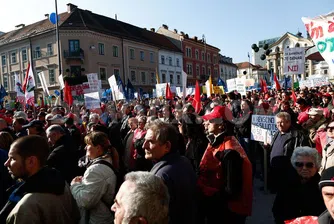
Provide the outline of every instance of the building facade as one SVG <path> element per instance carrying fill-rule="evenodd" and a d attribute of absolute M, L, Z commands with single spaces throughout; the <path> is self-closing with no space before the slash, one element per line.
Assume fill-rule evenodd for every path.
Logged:
<path fill-rule="evenodd" d="M 183 70 L 188 74 L 187 81 L 187 86 L 195 86 L 196 80 L 200 80 L 203 84 L 211 74 L 213 81 L 217 80 L 219 76 L 219 49 L 215 47 L 208 44 L 207 43 L 204 36 L 200 40 L 197 36 L 191 37 L 183 32 L 178 33 L 176 29 L 173 31 L 168 29 L 168 25 L 164 25 L 159 28 L 157 32 L 166 36 L 170 38 L 173 42 L 183 53 Z"/>
<path fill-rule="evenodd" d="M 121 78 L 125 85 L 130 80 L 136 89 L 141 88 L 144 92 L 151 93 L 156 83 L 156 72 L 159 67 L 159 51 L 166 51 L 172 54 L 183 54 L 168 38 L 163 35 L 116 20 L 93 13 L 87 10 L 83 10 L 72 4 L 68 4 L 67 12 L 60 14 L 59 36 L 61 71 L 59 68 L 55 27 L 47 18 L 34 24 L 24 26 L 0 36 L 0 52 L 1 60 L 0 81 L 13 98 L 16 94 L 14 90 L 14 73 L 20 74 L 21 81 L 23 82 L 28 62 L 32 64 L 37 86 L 35 95 L 42 95 L 42 88 L 37 76 L 37 72 L 43 72 L 51 93 L 55 90 L 59 90 L 59 83 L 58 78 L 59 74 L 76 77 L 92 73 L 97 73 L 103 88 L 109 88 L 108 79 L 111 75 Z M 175 82 L 177 82 L 177 72 L 175 68 Z"/>
<path fill-rule="evenodd" d="M 183 56 L 181 52 L 173 52 L 165 50 L 160 50 L 159 53 L 159 67 L 158 71 L 159 77 L 161 83 L 165 83 L 167 82 L 174 86 L 182 86 L 182 80 L 183 60 Z"/>
<path fill-rule="evenodd" d="M 220 54 L 219 55 L 219 66 L 220 76 L 225 82 L 228 78 L 229 79 L 237 78 L 237 66 L 233 63 L 233 59 L 229 57 L 224 56 Z"/>
<path fill-rule="evenodd" d="M 263 48 L 267 43 L 269 46 L 276 42 L 279 38 L 280 37 L 275 37 L 277 38 L 272 38 L 259 41 L 257 45 L 259 49 L 258 53 L 253 50 L 252 51 L 252 64 L 255 65 L 260 65 L 262 67 L 266 67 L 266 63 L 267 59 L 263 60 L 260 58 L 262 54 L 265 54 L 265 50 Z"/>
<path fill-rule="evenodd" d="M 237 63 L 236 65 L 238 69 L 237 70 L 237 77 L 240 78 L 245 75 L 247 79 L 254 79 L 255 83 L 259 83 L 259 82 L 261 79 L 266 80 L 269 85 L 270 79 L 270 75 L 267 70 L 267 69 L 262 67 L 258 65 L 254 65 L 248 62 L 243 62 L 241 63 Z"/>

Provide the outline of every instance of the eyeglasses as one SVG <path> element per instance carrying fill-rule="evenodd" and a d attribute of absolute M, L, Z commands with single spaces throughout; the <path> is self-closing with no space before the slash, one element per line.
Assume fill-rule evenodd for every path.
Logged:
<path fill-rule="evenodd" d="M 333 132 L 334 128 L 334 127 L 327 127 L 327 131 Z"/>
<path fill-rule="evenodd" d="M 314 163 L 310 162 L 305 163 L 301 162 L 295 162 L 295 166 L 299 168 L 303 168 L 304 167 L 309 168 L 313 168 L 314 167 Z"/>

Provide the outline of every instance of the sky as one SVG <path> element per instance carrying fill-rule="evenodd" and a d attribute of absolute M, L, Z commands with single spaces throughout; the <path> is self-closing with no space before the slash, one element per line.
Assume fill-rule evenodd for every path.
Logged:
<path fill-rule="evenodd" d="M 157 29 L 163 24 L 168 25 L 170 30 L 176 29 L 185 32 L 191 37 L 196 36 L 200 38 L 204 35 L 208 44 L 218 47 L 221 54 L 233 58 L 234 63 L 248 61 L 247 53 L 251 51 L 251 45 L 261 40 L 282 36 L 287 32 L 296 33 L 300 31 L 306 36 L 305 28 L 300 17 L 313 17 L 334 11 L 334 0 L 205 0 L 94 0 L 58 0 L 58 13 L 65 12 L 67 3 L 71 3 L 76 5 L 82 9 L 87 9 L 95 13 L 114 18 L 116 13 L 119 20 L 147 29 L 153 28 Z M 0 0 L 0 31 L 7 32 L 15 29 L 15 26 L 23 23 L 27 25 L 43 19 L 45 14 L 55 12 L 55 0 Z"/>

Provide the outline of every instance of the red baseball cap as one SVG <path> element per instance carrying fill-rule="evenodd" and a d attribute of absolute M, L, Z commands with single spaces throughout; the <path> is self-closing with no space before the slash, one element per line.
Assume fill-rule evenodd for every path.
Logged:
<path fill-rule="evenodd" d="M 222 118 L 225 120 L 232 120 L 233 118 L 231 111 L 226 107 L 224 106 L 215 106 L 212 111 L 208 114 L 204 115 L 202 118 L 205 120 L 211 120 L 215 119 Z"/>

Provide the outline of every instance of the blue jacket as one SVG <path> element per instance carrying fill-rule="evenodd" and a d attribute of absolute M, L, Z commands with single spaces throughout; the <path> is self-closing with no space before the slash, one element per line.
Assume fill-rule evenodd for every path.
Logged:
<path fill-rule="evenodd" d="M 187 158 L 179 155 L 179 153 L 170 153 L 162 157 L 160 161 L 156 163 L 150 172 L 162 178 L 168 188 L 169 193 L 170 197 L 169 214 L 169 224 L 176 224 L 180 223 L 185 224 L 191 224 L 196 223 L 195 219 L 197 210 L 196 189 L 196 176 L 191 164 Z"/>

